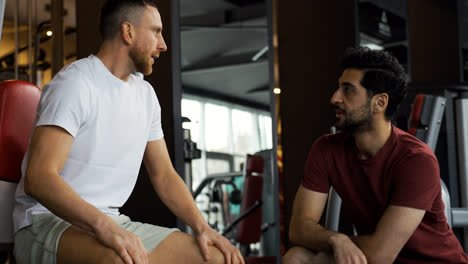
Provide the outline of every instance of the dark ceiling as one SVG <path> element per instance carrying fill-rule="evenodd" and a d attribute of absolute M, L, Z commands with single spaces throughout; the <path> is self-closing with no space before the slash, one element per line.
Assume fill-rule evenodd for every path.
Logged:
<path fill-rule="evenodd" d="M 270 83 L 268 51 L 269 44 L 267 10 L 266 3 L 272 1 L 258 0 L 172 0 L 180 1 L 181 53 L 182 76 L 183 92 L 247 104 L 263 108 L 268 108 L 270 104 L 271 87 Z M 399 56 L 400 61 L 405 64 L 407 60 L 407 38 L 406 34 L 407 14 L 407 0 L 359 0 L 359 21 L 361 37 L 361 44 L 372 43 L 379 45 Z M 20 31 L 27 31 L 27 0 L 20 0 L 7 0 L 5 8 L 5 20 L 2 37 L 11 35 L 14 29 L 12 25 L 15 3 L 19 1 L 20 5 Z M 66 10 L 64 21 L 66 28 L 76 28 L 75 13 L 75 0 L 64 0 L 64 6 Z M 33 0 L 37 5 L 38 23 L 50 19 L 50 0 Z M 467 50 L 468 34 L 462 34 L 462 47 Z M 468 10 L 468 1 L 460 1 L 460 8 L 464 11 Z M 467 16 L 463 16 L 460 20 L 464 29 L 468 23 Z"/>
<path fill-rule="evenodd" d="M 268 31 L 265 1 L 215 0 L 194 1 L 190 0 L 180 0 L 181 28 L 182 82 L 184 92 L 204 96 L 216 97 L 220 99 L 231 100 L 266 107 L 270 106 L 270 94 L 268 58 Z"/>

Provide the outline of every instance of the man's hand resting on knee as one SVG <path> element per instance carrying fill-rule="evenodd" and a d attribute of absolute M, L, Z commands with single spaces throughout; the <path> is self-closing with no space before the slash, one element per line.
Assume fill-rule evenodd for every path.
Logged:
<path fill-rule="evenodd" d="M 231 242 L 208 226 L 207 228 L 200 232 L 197 237 L 197 241 L 204 256 L 205 260 L 209 260 L 210 257 L 208 252 L 208 246 L 214 246 L 220 250 L 223 254 L 225 258 L 225 264 L 244 264 L 244 260 L 241 253 L 237 248 L 233 246 Z"/>
<path fill-rule="evenodd" d="M 126 264 L 148 264 L 149 255 L 140 238 L 136 235 L 124 229 L 119 226 L 113 221 L 108 217 L 102 224 L 98 224 L 94 231 L 97 239 L 103 244 L 108 247 L 114 250 L 122 259 Z"/>
<path fill-rule="evenodd" d="M 367 264 L 366 258 L 364 254 L 349 237 L 343 234 L 336 234 L 329 237 L 329 243 L 332 247 L 335 261 L 336 264 L 343 264 L 347 263 L 354 264 Z"/>

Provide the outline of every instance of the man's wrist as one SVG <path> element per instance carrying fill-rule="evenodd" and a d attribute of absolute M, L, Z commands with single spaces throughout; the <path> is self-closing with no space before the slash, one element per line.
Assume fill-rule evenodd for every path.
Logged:
<path fill-rule="evenodd" d="M 200 234 L 205 232 L 206 230 L 211 229 L 211 228 L 207 222 L 199 212 L 200 211 L 196 211 L 197 216 L 193 217 L 192 216 L 190 221 L 190 219 L 186 219 L 186 224 L 188 224 L 193 231 L 197 234 Z M 198 207 L 197 209 L 195 205 L 196 210 L 198 210 Z"/>
<path fill-rule="evenodd" d="M 90 227 L 92 232 L 95 233 L 100 233 L 104 230 L 110 227 L 110 226 L 113 222 L 107 215 L 103 214 L 97 214 L 90 223 Z"/>
<path fill-rule="evenodd" d="M 335 233 L 328 237 L 328 241 L 327 241 L 329 245 L 332 249 L 336 248 L 337 246 L 338 245 L 348 240 L 349 241 L 351 241 L 349 237 L 343 234 L 339 233 Z"/>
<path fill-rule="evenodd" d="M 195 233 L 198 234 L 204 233 L 205 231 L 211 228 L 205 221 L 201 221 L 200 223 L 195 224 L 192 228 Z"/>

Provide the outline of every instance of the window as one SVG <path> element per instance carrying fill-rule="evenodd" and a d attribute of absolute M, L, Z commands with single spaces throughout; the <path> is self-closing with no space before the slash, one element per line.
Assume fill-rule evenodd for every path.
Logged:
<path fill-rule="evenodd" d="M 258 132 L 258 128 L 256 120 L 257 114 L 246 111 L 234 109 L 233 108 L 232 113 L 233 140 L 234 153 L 244 155 L 255 152 L 260 150 L 259 141 L 260 136 Z"/>
<path fill-rule="evenodd" d="M 241 171 L 241 164 L 245 162 L 246 155 L 251 154 L 266 149 L 271 149 L 273 145 L 272 138 L 272 120 L 269 112 L 205 98 L 189 95 L 184 95 L 182 102 L 182 115 L 189 118 L 192 122 L 187 122 L 182 125 L 186 129 L 190 129 L 192 141 L 196 142 L 198 147 L 202 152 L 202 159 L 192 160 L 192 184 L 194 190 L 206 176 L 211 174 L 237 171 Z"/>
<path fill-rule="evenodd" d="M 205 146 L 207 151 L 212 151 L 226 153 L 230 153 L 231 147 L 229 143 L 230 134 L 230 130 L 229 109 L 225 106 L 208 103 L 205 106 L 205 134 L 204 132 L 205 140 Z"/>

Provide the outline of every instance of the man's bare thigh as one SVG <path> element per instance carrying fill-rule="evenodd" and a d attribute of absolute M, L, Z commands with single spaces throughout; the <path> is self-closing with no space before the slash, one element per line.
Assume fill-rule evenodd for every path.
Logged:
<path fill-rule="evenodd" d="M 92 234 L 74 226 L 70 226 L 63 234 L 59 242 L 57 252 L 57 264 L 87 264 L 110 263 L 123 263 L 123 262 L 116 252 L 100 243 Z"/>
<path fill-rule="evenodd" d="M 218 249 L 212 246 L 209 247 L 210 253 L 210 262 L 205 262 L 203 258 L 202 253 L 194 237 L 190 235 L 180 232 L 173 232 L 154 249 L 150 254 L 150 263 L 191 263 L 195 264 L 200 263 L 224 263 L 224 257 Z"/>
<path fill-rule="evenodd" d="M 115 251 L 103 245 L 90 233 L 71 225 L 63 234 L 59 242 L 57 256 L 57 264 L 86 264 L 109 263 L 124 263 Z M 224 256 L 214 247 L 210 246 L 210 254 L 211 258 L 209 262 L 204 262 L 201 251 L 194 237 L 181 232 L 173 232 L 162 241 L 150 254 L 149 263 L 156 263 L 160 264 L 167 263 L 220 263 L 224 263 Z"/>

